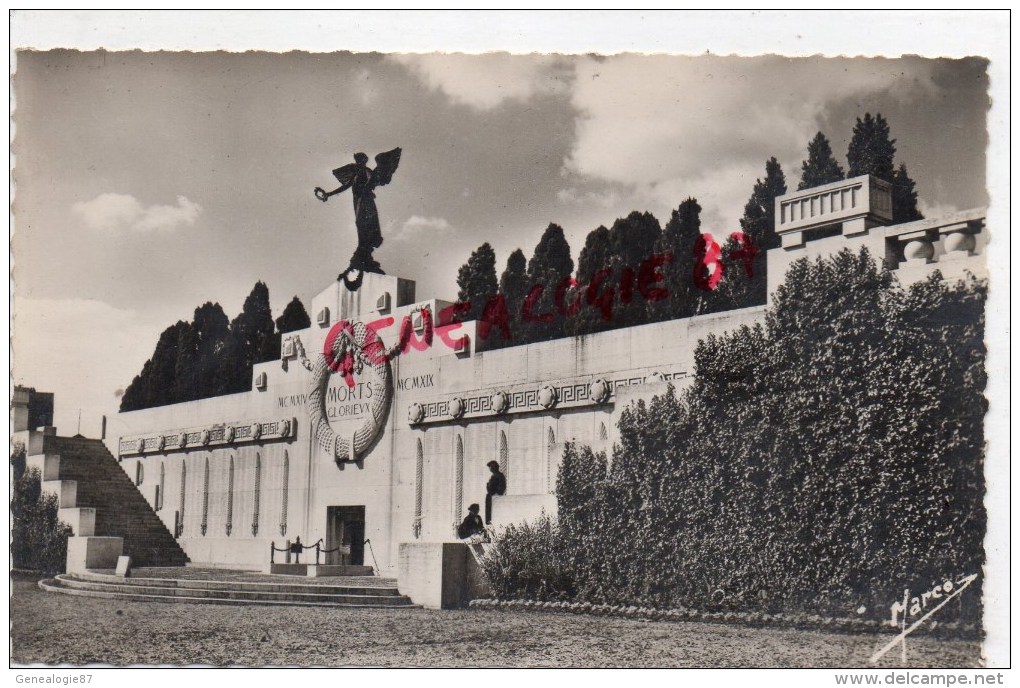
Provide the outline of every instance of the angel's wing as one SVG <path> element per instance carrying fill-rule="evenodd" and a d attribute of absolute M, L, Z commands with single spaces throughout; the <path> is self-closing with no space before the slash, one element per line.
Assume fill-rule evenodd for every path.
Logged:
<path fill-rule="evenodd" d="M 355 163 L 351 163 L 333 170 L 333 174 L 338 181 L 343 185 L 350 184 L 353 180 L 356 172 L 357 166 Z"/>
<path fill-rule="evenodd" d="M 388 184 L 391 180 L 394 173 L 398 167 L 401 155 L 401 148 L 398 147 L 390 151 L 378 154 L 375 158 L 376 163 L 376 167 L 373 173 L 373 181 L 375 186 L 380 186 Z"/>

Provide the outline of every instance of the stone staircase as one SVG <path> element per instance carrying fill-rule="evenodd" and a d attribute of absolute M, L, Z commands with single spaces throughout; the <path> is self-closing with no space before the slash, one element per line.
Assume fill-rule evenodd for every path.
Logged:
<path fill-rule="evenodd" d="M 72 595 L 129 601 L 231 605 L 385 608 L 417 608 L 408 597 L 399 593 L 395 581 L 373 577 L 347 577 L 339 584 L 280 582 L 254 582 L 224 579 L 218 580 L 119 577 L 115 575 L 91 571 L 69 574 L 61 574 L 52 579 L 40 580 L 39 585 L 43 590 Z"/>
<path fill-rule="evenodd" d="M 60 518 L 72 526 L 75 536 L 102 536 L 123 538 L 123 554 L 131 557 L 133 566 L 182 566 L 189 561 L 185 553 L 101 440 L 78 437 L 70 438 L 47 434 L 42 437 L 42 451 L 29 456 L 27 464 L 41 469 L 44 490 L 58 495 L 60 503 Z"/>

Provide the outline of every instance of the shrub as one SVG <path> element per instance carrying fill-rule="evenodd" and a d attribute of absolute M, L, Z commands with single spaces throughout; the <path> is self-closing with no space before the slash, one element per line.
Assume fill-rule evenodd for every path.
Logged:
<path fill-rule="evenodd" d="M 950 287 L 938 274 L 906 291 L 866 253 L 843 252 L 825 260 L 795 262 L 775 296 L 763 325 L 704 340 L 696 347 L 694 384 L 681 395 L 674 391 L 622 411 L 611 465 L 585 447 L 567 446 L 557 486 L 562 556 L 580 597 L 596 602 L 770 612 L 794 610 L 829 616 L 852 616 L 856 607 L 884 610 L 908 588 L 918 590 L 981 570 L 985 529 L 982 420 L 986 409 L 983 331 L 984 285 L 975 281 Z M 980 588 L 967 593 L 969 614 L 979 615 Z"/>
<path fill-rule="evenodd" d="M 58 519 L 58 498 L 52 494 L 43 494 L 41 490 L 41 476 L 38 469 L 16 470 L 11 508 L 12 516 L 11 549 L 14 567 L 52 573 L 64 571 L 66 561 L 67 539 L 72 533 L 72 528 Z M 16 452 L 11 462 L 16 468 L 24 463 L 24 457 Z"/>
<path fill-rule="evenodd" d="M 562 562 L 562 558 L 557 546 L 557 527 L 551 518 L 543 512 L 534 522 L 509 525 L 497 532 L 493 539 L 493 545 L 482 560 L 482 571 L 491 592 L 499 599 L 533 599 L 542 600 L 559 599 L 572 594 L 572 587 Z"/>

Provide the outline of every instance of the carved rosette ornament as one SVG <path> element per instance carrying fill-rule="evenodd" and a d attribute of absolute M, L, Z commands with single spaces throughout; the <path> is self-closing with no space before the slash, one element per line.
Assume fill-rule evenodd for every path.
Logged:
<path fill-rule="evenodd" d="M 645 383 L 648 384 L 661 382 L 665 381 L 665 377 L 660 372 L 654 371 L 645 378 Z"/>
<path fill-rule="evenodd" d="M 261 423 L 255 422 L 251 424 L 250 429 L 251 437 L 256 440 L 260 438 L 262 433 L 262 428 Z"/>
<path fill-rule="evenodd" d="M 463 399 L 459 397 L 453 397 L 449 403 L 449 415 L 453 418 L 459 418 L 464 414 L 465 406 Z"/>
<path fill-rule="evenodd" d="M 286 437 L 290 436 L 291 432 L 291 420 L 287 419 L 282 419 L 279 423 L 279 433 L 281 437 Z"/>
<path fill-rule="evenodd" d="M 490 400 L 493 412 L 497 414 L 501 414 L 508 410 L 509 406 L 509 399 L 506 393 L 502 391 L 498 391 L 493 393 Z"/>
<path fill-rule="evenodd" d="M 419 424 L 424 419 L 425 413 L 424 407 L 418 403 L 411 403 L 408 409 L 408 420 L 411 425 Z"/>
<path fill-rule="evenodd" d="M 548 409 L 553 407 L 558 402 L 558 394 L 556 389 L 550 385 L 544 385 L 539 389 L 538 396 L 539 402 L 542 407 Z"/>
<path fill-rule="evenodd" d="M 209 444 L 211 440 L 211 432 L 207 429 L 203 429 L 201 433 L 201 442 L 204 447 Z"/>
<path fill-rule="evenodd" d="M 224 431 L 224 441 L 228 443 L 232 443 L 235 438 L 235 429 L 231 426 L 227 426 Z"/>
<path fill-rule="evenodd" d="M 166 436 L 160 435 L 157 440 L 157 451 L 161 451 L 165 448 L 166 442 Z"/>
<path fill-rule="evenodd" d="M 180 448 L 184 448 L 187 446 L 188 438 L 188 434 L 185 432 L 181 432 L 178 437 L 178 445 Z"/>
<path fill-rule="evenodd" d="M 607 382 L 603 378 L 599 378 L 594 380 L 589 387 L 589 398 L 594 402 L 598 404 L 605 403 L 609 399 L 611 391 Z"/>
<path fill-rule="evenodd" d="M 337 464 L 357 461 L 376 442 L 384 427 L 393 393 L 389 351 L 382 354 L 378 335 L 370 330 L 361 322 L 347 323 L 334 334 L 332 329 L 327 337 L 329 361 L 325 351 L 317 356 L 311 372 L 311 388 L 307 402 L 311 431 L 321 449 L 334 458 Z M 367 368 L 373 370 L 379 382 L 378 393 L 373 395 L 367 419 L 351 434 L 343 436 L 337 434 L 329 424 L 325 406 L 327 388 L 330 377 L 336 371 L 350 378 Z M 352 371 L 344 368 L 348 361 L 354 362 Z"/>

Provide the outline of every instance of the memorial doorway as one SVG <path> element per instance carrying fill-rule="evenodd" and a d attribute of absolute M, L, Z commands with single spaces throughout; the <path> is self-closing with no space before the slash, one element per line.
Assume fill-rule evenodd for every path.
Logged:
<path fill-rule="evenodd" d="M 326 553 L 325 565 L 354 565 L 359 566 L 364 564 L 365 516 L 365 505 L 356 506 L 327 506 L 327 535 L 325 545 L 325 550 L 338 550 Z"/>

